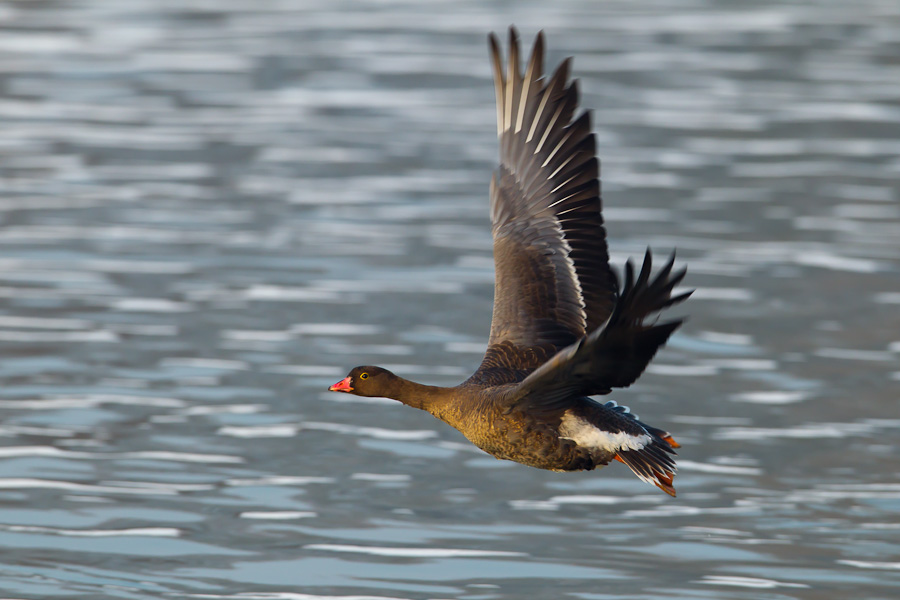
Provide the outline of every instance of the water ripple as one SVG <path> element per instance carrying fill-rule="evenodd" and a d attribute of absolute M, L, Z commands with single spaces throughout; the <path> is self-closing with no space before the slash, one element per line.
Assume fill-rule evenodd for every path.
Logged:
<path fill-rule="evenodd" d="M 517 552 L 462 549 L 418 548 L 383 547 L 325 544 L 312 544 L 304 547 L 306 549 L 345 553 L 354 553 L 369 554 L 377 556 L 412 558 L 459 558 L 482 557 L 503 557 L 526 556 L 525 553 Z"/>

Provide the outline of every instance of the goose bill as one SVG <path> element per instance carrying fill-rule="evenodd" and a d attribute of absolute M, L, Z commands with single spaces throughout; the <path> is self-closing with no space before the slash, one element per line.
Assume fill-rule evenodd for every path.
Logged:
<path fill-rule="evenodd" d="M 351 385 L 351 378 L 349 376 L 334 384 L 328 388 L 330 392 L 331 391 L 350 392 L 354 389 Z"/>

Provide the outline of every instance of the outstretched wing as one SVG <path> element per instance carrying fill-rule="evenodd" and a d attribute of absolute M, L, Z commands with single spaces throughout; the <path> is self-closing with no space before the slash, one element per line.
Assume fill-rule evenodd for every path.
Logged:
<path fill-rule="evenodd" d="M 652 259 L 648 249 L 639 275 L 635 278 L 631 262 L 626 263 L 625 280 L 620 297 L 611 316 L 605 325 L 558 353 L 524 379 L 510 395 L 520 400 L 512 402 L 511 407 L 527 403 L 530 410 L 553 412 L 564 409 L 574 398 L 607 393 L 613 388 L 628 387 L 639 377 L 658 350 L 682 323 L 681 319 L 660 323 L 646 323 L 650 316 L 687 298 L 693 292 L 687 292 L 672 296 L 672 290 L 685 276 L 685 269 L 672 274 L 674 254 L 652 281 L 650 277 Z"/>
<path fill-rule="evenodd" d="M 498 42 L 493 33 L 489 38 L 496 90 L 501 161 L 491 183 L 491 214 L 496 274 L 493 316 L 488 350 L 479 373 L 505 368 L 509 373 L 533 370 L 554 354 L 604 323 L 612 312 L 617 296 L 617 281 L 610 268 L 602 216 L 595 143 L 587 111 L 573 120 L 578 101 L 577 81 L 568 82 L 570 59 L 563 62 L 548 81 L 543 79 L 543 34 L 538 34 L 524 74 L 520 73 L 518 35 L 511 27 L 508 63 L 505 76 Z"/>

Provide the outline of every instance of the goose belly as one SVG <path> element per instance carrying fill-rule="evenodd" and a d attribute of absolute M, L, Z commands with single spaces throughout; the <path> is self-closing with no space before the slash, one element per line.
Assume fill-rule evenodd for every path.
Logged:
<path fill-rule="evenodd" d="M 514 419 L 497 418 L 487 427 L 478 428 L 477 431 L 463 432 L 470 441 L 481 449 L 499 459 L 510 460 L 529 466 L 542 469 L 558 471 L 589 470 L 605 465 L 614 457 L 615 452 L 600 451 L 579 445 L 577 441 L 561 436 L 558 428 L 550 424 L 522 422 Z"/>

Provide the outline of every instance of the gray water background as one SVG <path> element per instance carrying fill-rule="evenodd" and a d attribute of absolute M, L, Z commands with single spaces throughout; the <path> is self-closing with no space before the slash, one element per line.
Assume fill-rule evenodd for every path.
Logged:
<path fill-rule="evenodd" d="M 880 599 L 900 596 L 900 276 L 900 4 L 892 1 L 745 3 L 706 0 L 630 2 L 91 1 L 9 2 L 0 7 L 0 596 L 6 598 L 557 599 Z M 495 115 L 485 35 L 516 22 L 527 41 L 545 28 L 551 65 L 570 54 L 597 132 L 611 252 L 617 266 L 651 245 L 659 256 L 675 247 L 696 293 L 678 312 L 691 317 L 636 386 L 612 396 L 681 441 L 677 499 L 671 499 L 616 464 L 598 472 L 559 475 L 492 459 L 424 412 L 324 391 L 355 364 L 378 363 L 423 382 L 454 385 L 478 365 L 490 319 L 493 274 L 486 188 L 496 160 Z"/>

